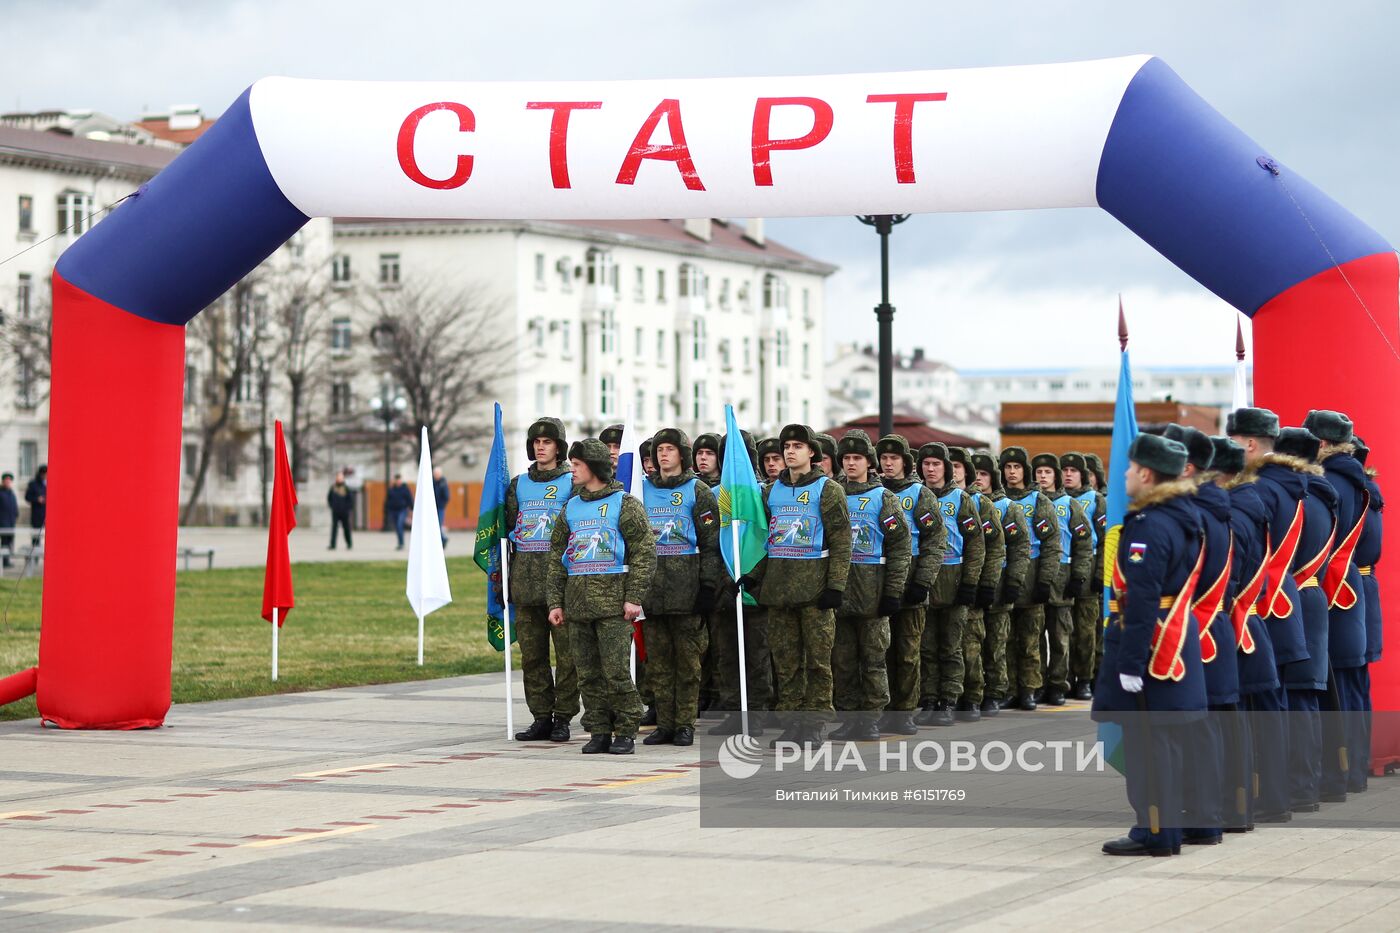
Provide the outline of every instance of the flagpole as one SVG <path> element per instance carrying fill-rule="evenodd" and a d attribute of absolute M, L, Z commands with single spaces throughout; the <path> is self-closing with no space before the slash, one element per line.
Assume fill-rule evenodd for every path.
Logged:
<path fill-rule="evenodd" d="M 746 664 L 744 618 L 743 607 L 743 587 L 736 584 L 736 613 L 738 664 L 740 698 L 741 726 L 744 735 L 749 735 L 749 719 Z M 742 567 L 742 549 L 739 531 L 739 522 L 733 519 L 732 514 L 730 523 L 735 570 Z"/>
<path fill-rule="evenodd" d="M 500 542 L 500 562 L 502 586 L 502 603 L 503 625 L 505 692 L 506 720 L 506 739 L 511 740 L 514 734 L 513 723 L 513 702 L 510 605 L 508 598 L 509 591 L 508 572 L 508 541 L 503 537 Z"/>
<path fill-rule="evenodd" d="M 275 605 L 272 610 L 272 652 L 271 679 L 274 683 L 278 680 L 279 672 L 279 610 Z"/>
<path fill-rule="evenodd" d="M 421 667 L 424 663 L 424 617 L 421 613 L 417 613 L 418 633 L 417 656 L 417 665 Z"/>

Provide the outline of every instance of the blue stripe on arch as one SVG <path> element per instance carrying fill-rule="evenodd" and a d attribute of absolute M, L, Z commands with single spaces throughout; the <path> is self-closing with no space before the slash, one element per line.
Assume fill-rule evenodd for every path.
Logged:
<path fill-rule="evenodd" d="M 270 255 L 309 220 L 282 193 L 270 173 L 257 140 L 249 106 L 250 88 L 191 146 L 147 184 L 137 196 L 125 201 L 66 250 L 57 263 L 57 271 L 68 281 L 96 297 L 139 316 L 163 323 L 184 324 Z"/>
<path fill-rule="evenodd" d="M 1099 204 L 1184 271 L 1239 310 L 1251 315 L 1270 299 L 1332 265 L 1392 249 L 1383 237 L 1304 179 L 1280 165 L 1277 178 L 1256 161 L 1267 153 L 1187 86 L 1163 61 L 1150 59 L 1129 84 L 1107 138 L 1096 183 Z"/>

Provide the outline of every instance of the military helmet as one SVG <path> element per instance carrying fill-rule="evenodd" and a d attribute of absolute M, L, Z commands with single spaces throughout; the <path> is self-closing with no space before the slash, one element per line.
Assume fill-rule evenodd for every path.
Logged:
<path fill-rule="evenodd" d="M 688 435 L 683 431 L 677 428 L 662 428 L 650 440 L 642 442 L 646 449 L 641 452 L 643 456 L 651 456 L 656 447 L 663 443 L 668 443 L 677 447 L 679 451 L 682 471 L 693 469 L 692 462 L 692 449 Z"/>
<path fill-rule="evenodd" d="M 535 460 L 533 441 L 537 438 L 549 438 L 557 443 L 556 462 L 561 462 L 568 447 L 566 436 L 565 427 L 561 419 L 551 417 L 542 417 L 533 422 L 527 430 L 526 442 L 527 446 L 527 461 L 531 462 Z"/>
<path fill-rule="evenodd" d="M 600 439 L 587 438 L 573 443 L 569 450 L 569 459 L 581 461 L 587 465 L 597 479 L 605 483 L 613 479 L 613 468 L 610 453 L 605 442 Z"/>
<path fill-rule="evenodd" d="M 822 456 L 822 451 L 815 432 L 807 424 L 793 423 L 784 426 L 781 430 L 778 437 L 780 453 L 788 441 L 795 441 L 805 444 L 811 449 L 813 463 L 819 462 Z"/>
<path fill-rule="evenodd" d="M 601 430 L 597 438 L 605 444 L 612 444 L 621 445 L 623 436 L 624 429 L 621 424 L 612 424 Z"/>
<path fill-rule="evenodd" d="M 1059 459 L 1056 455 L 1048 453 L 1042 453 L 1034 456 L 1031 460 L 1028 479 L 1028 484 L 1034 481 L 1034 471 L 1040 467 L 1051 467 L 1054 471 L 1054 486 L 1058 489 L 1063 485 Z"/>
<path fill-rule="evenodd" d="M 859 429 L 848 430 L 836 446 L 836 455 L 833 459 L 833 470 L 840 468 L 844 462 L 844 456 L 848 454 L 860 454 L 866 458 L 872 470 L 878 470 L 878 461 L 875 448 L 867 432 Z"/>
<path fill-rule="evenodd" d="M 897 454 L 903 458 L 905 475 L 914 476 L 914 456 L 907 439 L 902 435 L 891 433 L 880 438 L 876 445 L 877 456 L 883 454 Z"/>
<path fill-rule="evenodd" d="M 994 457 L 990 451 L 978 451 L 971 455 L 972 469 L 976 472 L 987 472 L 991 479 L 991 484 L 994 491 L 1000 491 L 1003 487 L 1000 472 Z"/>
<path fill-rule="evenodd" d="M 814 436 L 821 451 L 822 457 L 828 459 L 834 471 L 839 466 L 836 461 L 837 453 L 836 442 L 835 438 L 828 434 L 824 433 L 816 433 Z"/>

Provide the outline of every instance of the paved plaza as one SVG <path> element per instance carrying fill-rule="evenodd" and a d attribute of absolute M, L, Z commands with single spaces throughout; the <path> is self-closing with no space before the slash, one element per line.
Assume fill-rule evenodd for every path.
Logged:
<path fill-rule="evenodd" d="M 1112 930 L 1181 929 L 1382 930 L 1400 927 L 1400 831 L 1308 826 L 1306 817 L 1169 859 L 1111 859 L 1098 853 L 1104 829 L 701 829 L 697 812 L 700 775 L 710 764 L 690 749 L 640 746 L 635 756 L 581 756 L 579 738 L 564 746 L 505 742 L 500 677 L 482 676 L 178 706 L 160 731 L 119 733 L 41 731 L 34 721 L 0 723 L 0 930 L 363 930 L 605 928 L 855 930 L 896 929 Z M 1356 801 L 1395 813 L 1400 780 L 1385 777 Z"/>

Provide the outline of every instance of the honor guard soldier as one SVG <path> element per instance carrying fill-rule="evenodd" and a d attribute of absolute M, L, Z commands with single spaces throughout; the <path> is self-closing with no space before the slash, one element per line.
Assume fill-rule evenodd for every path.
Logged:
<path fill-rule="evenodd" d="M 757 448 L 760 466 L 760 483 L 772 483 L 785 466 L 780 443 L 776 437 L 767 437 L 758 441 Z"/>
<path fill-rule="evenodd" d="M 712 630 L 717 638 L 710 648 L 715 661 L 719 709 L 727 711 L 724 720 L 707 730 L 710 735 L 738 734 L 743 726 L 739 677 L 738 626 L 735 604 L 737 586 L 727 571 L 722 570 Z M 744 651 L 747 676 L 747 694 L 750 710 L 771 710 L 773 702 L 772 663 L 767 636 L 767 613 L 762 607 L 745 605 L 744 610 Z M 751 467 L 757 472 L 758 454 L 754 440 L 748 432 L 740 430 Z M 763 735 L 762 716 L 750 715 L 749 734 L 755 736 Z M 723 466 L 730 438 L 728 434 L 721 440 L 720 461 Z"/>
<path fill-rule="evenodd" d="M 947 537 L 936 497 L 921 481 L 916 473 L 914 457 L 907 440 L 897 433 L 881 437 L 876 448 L 885 487 L 895 495 L 911 533 L 911 567 L 900 610 L 891 616 L 891 645 L 886 659 L 891 696 L 886 716 L 879 723 L 880 732 L 907 735 L 917 734 L 918 727 L 913 718 L 921 693 L 921 648 L 930 593 L 939 574 Z"/>
<path fill-rule="evenodd" d="M 921 644 L 921 712 L 914 720 L 919 725 L 951 726 L 954 721 L 953 710 L 963 692 L 964 668 L 963 642 L 968 610 L 975 602 L 985 556 L 985 547 L 980 518 L 971 497 L 953 483 L 951 463 L 946 445 L 931 443 L 919 447 L 918 460 L 925 483 L 937 499 L 948 538 L 941 567 L 930 597 L 930 611 Z"/>
<path fill-rule="evenodd" d="M 1194 428 L 1169 423 L 1162 436 L 1180 442 L 1189 454 L 1182 478 L 1193 486 L 1192 498 L 1202 529 L 1203 552 L 1196 586 L 1190 608 L 1197 624 L 1209 715 L 1187 727 L 1187 747 L 1185 837 L 1195 844 L 1219 844 L 1226 820 L 1227 762 L 1238 764 L 1234 745 L 1226 743 L 1227 720 L 1232 726 L 1239 698 L 1239 683 L 1234 634 L 1224 613 L 1230 593 L 1233 553 L 1229 495 L 1212 481 L 1214 446 L 1208 436 Z M 1237 767 L 1227 769 L 1232 802 L 1252 791 L 1252 781 Z M 1233 802 L 1229 812 L 1232 824 L 1244 815 Z"/>
<path fill-rule="evenodd" d="M 833 716 L 831 659 L 835 630 L 834 610 L 840 607 L 851 564 L 851 528 L 843 490 L 815 467 L 820 451 L 815 431 L 803 424 L 788 424 L 778 434 L 787 467 L 763 493 L 770 526 L 765 558 L 740 582 L 746 589 L 757 589 L 757 599 L 769 612 L 769 643 L 777 676 L 777 707 L 785 729 L 773 743 L 823 744 L 823 723 Z"/>
<path fill-rule="evenodd" d="M 1317 459 L 1338 498 L 1337 523 L 1332 553 L 1321 575 L 1323 596 L 1328 606 L 1328 654 L 1330 666 L 1328 690 L 1322 695 L 1324 731 L 1320 799 L 1324 802 L 1343 802 L 1348 790 L 1351 756 L 1357 754 L 1365 732 L 1362 727 L 1365 705 L 1364 675 L 1367 636 L 1362 578 L 1354 558 L 1369 515 L 1370 492 L 1364 467 L 1354 458 L 1353 427 L 1347 415 L 1333 411 L 1311 411 L 1303 427 L 1322 441 Z"/>
<path fill-rule="evenodd" d="M 1004 554 L 999 582 L 989 607 L 984 610 L 985 635 L 982 645 L 983 695 L 979 707 L 983 716 L 996 716 L 1011 693 L 1007 665 L 1007 649 L 1011 628 L 1011 612 L 1024 590 L 1027 574 L 1031 566 L 1031 536 L 1028 523 L 1020 506 L 1006 497 L 1000 481 L 1000 473 L 990 452 L 978 452 L 972 458 L 979 494 L 991 502 L 1001 529 Z"/>
<path fill-rule="evenodd" d="M 598 437 L 607 447 L 611 464 L 615 476 L 617 463 L 620 455 L 624 429 L 622 424 L 613 424 L 606 427 L 599 433 Z"/>
<path fill-rule="evenodd" d="M 1382 555 L 1383 519 L 1384 502 L 1375 469 L 1365 466 L 1370 451 L 1360 436 L 1354 436 L 1355 456 L 1366 470 L 1370 498 L 1369 513 L 1358 544 L 1355 557 L 1364 595 L 1367 641 L 1366 656 L 1367 666 L 1363 669 L 1364 707 L 1365 713 L 1362 719 L 1363 738 L 1356 752 L 1349 760 L 1351 767 L 1348 788 L 1350 792 L 1361 792 L 1367 789 L 1371 758 L 1371 738 L 1372 703 L 1369 665 L 1380 661 L 1383 645 L 1383 618 L 1376 567 Z"/>
<path fill-rule="evenodd" d="M 959 447 L 948 447 L 953 483 L 971 496 L 982 529 L 984 548 L 984 561 L 974 604 L 968 609 L 963 641 L 964 671 L 963 692 L 955 707 L 954 716 L 957 720 L 974 722 L 980 720 L 985 691 L 985 671 L 982 660 L 985 651 L 986 631 L 985 613 L 994 602 L 1005 563 L 1005 544 L 1001 517 L 990 496 L 983 494 L 973 480 L 974 471 L 969 450 Z"/>
<path fill-rule="evenodd" d="M 1093 719 L 1121 723 L 1127 794 L 1137 820 L 1127 836 L 1103 844 L 1104 853 L 1117 856 L 1169 856 L 1178 853 L 1183 842 L 1182 824 L 1184 763 L 1183 730 L 1206 714 L 1206 690 L 1201 664 L 1199 633 L 1190 605 L 1200 572 L 1201 536 L 1198 514 L 1190 499 L 1194 486 L 1178 479 L 1187 462 L 1187 450 L 1179 441 L 1141 433 L 1130 446 L 1125 485 L 1131 502 L 1123 525 L 1113 571 L 1113 590 L 1102 665 L 1093 700 Z"/>
<path fill-rule="evenodd" d="M 715 494 L 691 471 L 689 439 L 682 430 L 667 427 L 652 438 L 658 474 L 643 481 L 643 501 L 656 542 L 656 567 L 645 603 L 644 639 L 647 650 L 649 683 L 657 706 L 657 727 L 642 743 L 649 745 L 672 743 L 679 746 L 693 745 L 702 660 L 708 641 L 705 619 L 714 611 L 721 567 L 718 539 L 719 515 Z"/>
<path fill-rule="evenodd" d="M 1091 699 L 1102 621 L 1102 540 L 1106 532 L 1106 498 L 1092 486 L 1093 476 L 1084 454 L 1072 452 L 1060 456 L 1059 465 L 1065 492 L 1080 505 L 1092 532 L 1095 560 L 1093 569 L 1082 593 L 1074 597 L 1071 608 L 1072 626 L 1069 660 L 1072 699 L 1084 701 Z"/>
<path fill-rule="evenodd" d="M 1288 766 L 1290 760 L 1289 693 L 1286 688 L 1288 667 L 1310 658 L 1298 588 L 1292 570 L 1301 553 L 1300 542 L 1304 526 L 1304 501 L 1307 496 L 1307 478 L 1314 466 L 1291 456 L 1275 453 L 1275 444 L 1280 432 L 1278 416 L 1266 409 L 1240 408 L 1227 417 L 1227 435 L 1244 449 L 1246 463 L 1245 476 L 1255 477 L 1254 486 L 1267 513 L 1269 551 L 1258 606 L 1270 638 L 1281 686 L 1279 691 L 1255 694 L 1252 702 L 1255 750 L 1259 781 L 1255 815 L 1255 823 L 1287 822 L 1292 816 Z"/>
<path fill-rule="evenodd" d="M 708 613 L 704 619 L 708 634 L 708 646 L 703 656 L 699 700 L 700 719 L 719 718 L 720 706 L 714 647 L 718 640 L 713 615 Z M 718 488 L 721 480 L 720 435 L 706 432 L 697 436 L 693 446 L 694 467 L 695 475 L 713 491 Z"/>
<path fill-rule="evenodd" d="M 614 476 L 606 445 L 598 439 L 575 442 L 569 451 L 577 491 L 557 517 L 552 534 L 547 590 L 551 625 L 567 625 L 584 704 L 583 726 L 592 736 L 582 749 L 584 754 L 631 754 L 644 708 L 629 671 L 633 623 L 641 614 L 642 602 L 650 586 L 656 560 L 655 540 L 642 503 L 626 493 Z"/>
<path fill-rule="evenodd" d="M 721 468 L 719 453 L 721 442 L 720 436 L 715 433 L 703 433 L 696 437 L 694 445 L 694 470 L 697 476 L 713 489 L 719 485 Z"/>
<path fill-rule="evenodd" d="M 1036 710 L 1036 696 L 1043 684 L 1041 653 L 1045 633 L 1047 605 L 1054 585 L 1060 575 L 1060 560 L 1063 549 L 1054 503 L 1030 481 L 1028 456 L 1025 448 L 1014 446 L 1002 450 L 999 461 L 1006 496 L 1020 506 L 1030 528 L 1030 563 L 1024 588 L 1012 614 L 1010 638 L 1008 642 L 1008 674 L 1016 689 L 1016 704 L 1022 711 Z"/>
<path fill-rule="evenodd" d="M 643 440 L 639 445 L 638 452 L 642 462 L 642 468 L 645 476 L 651 477 L 655 475 L 657 471 L 653 456 L 652 445 L 653 441 L 649 438 Z"/>
<path fill-rule="evenodd" d="M 839 480 L 841 474 L 835 438 L 828 434 L 818 432 L 815 436 L 821 452 L 821 459 L 818 464 L 823 473 L 830 478 Z"/>
<path fill-rule="evenodd" d="M 1337 536 L 1337 494 L 1325 479 L 1323 469 L 1315 464 L 1321 441 L 1303 428 L 1283 428 L 1276 442 L 1275 453 L 1298 459 L 1307 491 L 1304 501 L 1304 522 L 1292 573 L 1298 585 L 1308 658 L 1285 667 L 1283 681 L 1289 694 L 1291 806 L 1294 812 L 1316 812 L 1320 807 L 1320 783 L 1323 751 L 1321 704 L 1329 682 L 1328 635 L 1328 606 L 1321 587 L 1321 578 Z"/>
<path fill-rule="evenodd" d="M 851 526 L 852 564 L 841 606 L 836 613 L 836 629 L 832 661 L 835 707 L 846 715 L 842 726 L 830 734 L 833 740 L 877 741 L 881 736 L 877 723 L 890 700 L 886 655 L 890 646 L 890 617 L 899 612 L 911 564 L 911 534 L 895 494 L 883 486 L 878 474 L 876 450 L 865 431 L 851 430 L 838 442 L 837 450 Z"/>
<path fill-rule="evenodd" d="M 1039 454 L 1030 461 L 1038 490 L 1053 503 L 1061 544 L 1061 572 L 1054 583 L 1046 613 L 1048 654 L 1045 666 L 1048 676 L 1044 696 L 1046 705 L 1062 706 L 1070 689 L 1069 678 L 1070 643 L 1074 625 L 1072 610 L 1075 599 L 1087 592 L 1093 568 L 1094 550 L 1091 524 L 1078 503 L 1064 491 L 1058 459 L 1054 454 Z"/>
<path fill-rule="evenodd" d="M 516 635 L 520 646 L 525 695 L 533 720 L 530 726 L 514 735 L 518 741 L 536 741 L 547 738 L 560 743 L 570 739 L 570 721 L 580 710 L 578 683 L 566 625 L 554 626 L 549 623 L 546 586 L 550 558 L 549 554 L 554 523 L 573 492 L 572 473 L 563 459 L 567 446 L 563 421 L 548 417 L 536 420 L 527 430 L 527 455 L 532 462 L 527 471 L 513 478 L 506 492 L 504 518 L 511 546 L 510 567 L 510 602 L 515 608 Z M 550 643 L 554 645 L 555 665 L 551 671 Z"/>

